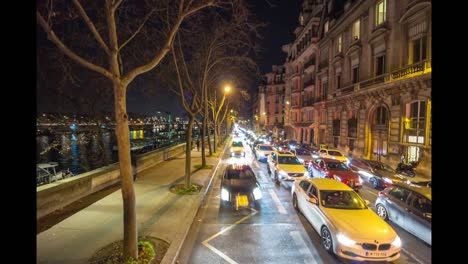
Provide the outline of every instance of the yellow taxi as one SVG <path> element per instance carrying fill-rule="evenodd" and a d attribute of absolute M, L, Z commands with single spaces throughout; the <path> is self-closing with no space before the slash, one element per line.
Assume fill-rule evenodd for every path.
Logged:
<path fill-rule="evenodd" d="M 392 227 L 368 207 L 369 201 L 360 199 L 360 196 L 345 184 L 331 179 L 315 178 L 311 178 L 295 182 L 291 190 L 293 198 L 293 204 L 294 208 L 302 213 L 321 237 L 322 244 L 325 250 L 335 254 L 340 257 L 360 261 L 394 261 L 400 257 L 401 241 L 399 237 Z"/>
<path fill-rule="evenodd" d="M 347 157 L 340 151 L 336 149 L 321 149 L 317 152 L 320 157 L 334 159 L 343 162 L 348 165 L 349 163 L 349 161 Z"/>

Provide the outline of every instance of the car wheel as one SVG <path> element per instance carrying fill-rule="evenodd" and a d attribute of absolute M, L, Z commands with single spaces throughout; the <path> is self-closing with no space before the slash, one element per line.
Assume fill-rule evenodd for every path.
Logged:
<path fill-rule="evenodd" d="M 271 171 L 269 166 L 267 163 L 267 171 L 269 175 L 271 175 Z"/>
<path fill-rule="evenodd" d="M 321 230 L 322 244 L 326 250 L 330 253 L 334 252 L 333 251 L 333 243 L 331 234 L 329 230 L 326 226 L 323 226 Z"/>
<path fill-rule="evenodd" d="M 374 178 L 372 178 L 371 177 L 370 182 L 372 185 L 374 189 L 378 189 L 379 185 L 378 183 L 378 179 Z"/>
<path fill-rule="evenodd" d="M 378 216 L 382 219 L 384 220 L 388 220 L 388 213 L 385 207 L 381 204 L 377 204 L 376 208 Z"/>
<path fill-rule="evenodd" d="M 300 210 L 298 206 L 298 203 L 296 194 L 294 192 L 293 197 L 293 206 L 297 211 L 301 211 Z"/>

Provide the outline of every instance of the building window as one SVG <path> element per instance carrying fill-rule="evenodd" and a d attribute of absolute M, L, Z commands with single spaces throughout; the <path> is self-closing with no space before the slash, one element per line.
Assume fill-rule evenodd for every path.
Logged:
<path fill-rule="evenodd" d="M 342 51 L 342 34 L 340 34 L 337 39 L 337 53 L 341 53 Z"/>
<path fill-rule="evenodd" d="M 376 57 L 376 61 L 375 76 L 379 76 L 385 73 L 385 55 L 381 55 Z"/>
<path fill-rule="evenodd" d="M 383 1 L 379 1 L 376 6 L 376 26 L 380 25 L 381 24 L 386 21 L 386 0 L 381 0 Z"/>
<path fill-rule="evenodd" d="M 427 37 L 425 36 L 422 37 L 412 41 L 413 51 L 413 63 L 416 63 L 425 60 L 427 55 L 426 50 Z"/>
<path fill-rule="evenodd" d="M 327 33 L 329 29 L 329 21 L 326 21 L 324 25 L 324 33 Z"/>
<path fill-rule="evenodd" d="M 376 111 L 376 115 L 374 121 L 374 123 L 375 125 L 386 126 L 388 122 L 388 113 L 387 109 L 383 106 L 379 106 Z"/>
<path fill-rule="evenodd" d="M 354 84 L 359 82 L 359 64 L 354 66 L 353 65 L 352 72 L 352 83 Z"/>
<path fill-rule="evenodd" d="M 353 23 L 352 32 L 352 39 L 355 40 L 359 40 L 360 38 L 360 20 L 358 19 Z"/>
<path fill-rule="evenodd" d="M 327 95 L 327 91 L 328 83 L 329 82 L 325 81 L 322 84 L 322 88 L 320 92 L 321 92 L 320 95 L 319 94 L 321 100 L 325 100 Z"/>
<path fill-rule="evenodd" d="M 336 88 L 339 89 L 341 88 L 341 73 L 342 72 L 336 74 Z"/>
<path fill-rule="evenodd" d="M 404 120 L 404 135 L 403 139 L 404 143 L 425 144 L 426 120 L 426 101 L 417 101 L 406 105 L 406 116 Z"/>
<path fill-rule="evenodd" d="M 354 115 L 352 118 L 348 119 L 348 142 L 349 150 L 352 151 L 354 150 L 356 138 L 357 138 L 357 119 Z"/>
<path fill-rule="evenodd" d="M 340 123 L 341 123 L 340 119 L 335 119 L 334 118 L 332 127 L 333 129 L 332 133 L 333 137 L 333 142 L 335 149 L 338 145 L 340 133 Z"/>

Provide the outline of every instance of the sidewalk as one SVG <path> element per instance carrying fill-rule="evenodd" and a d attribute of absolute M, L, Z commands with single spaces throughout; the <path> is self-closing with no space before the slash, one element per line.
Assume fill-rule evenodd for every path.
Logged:
<path fill-rule="evenodd" d="M 195 195 L 177 195 L 170 192 L 169 187 L 178 182 L 183 182 L 185 169 L 185 153 L 173 159 L 168 160 L 139 173 L 138 178 L 134 185 L 136 197 L 136 205 L 139 236 L 153 236 L 169 242 L 170 246 L 161 263 L 173 263 L 203 198 L 214 171 L 217 167 L 219 158 L 207 157 L 207 164 L 213 165 L 213 169 L 200 170 L 192 174 L 191 182 L 203 185 L 201 192 Z M 37 235 L 37 263 L 86 263 L 97 250 L 115 241 L 123 239 L 123 203 L 120 189 L 68 218 L 49 229 Z M 201 163 L 201 153 L 194 150 L 192 154 L 192 167 Z"/>

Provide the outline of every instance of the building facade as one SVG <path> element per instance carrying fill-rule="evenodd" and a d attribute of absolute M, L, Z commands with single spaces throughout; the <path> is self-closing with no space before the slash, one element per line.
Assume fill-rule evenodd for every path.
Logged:
<path fill-rule="evenodd" d="M 431 137 L 431 91 L 432 87 L 431 62 L 431 1 L 411 0 L 398 0 L 310 1 L 305 0 L 299 18 L 299 25 L 296 29 L 296 40 L 282 48 L 289 54 L 285 63 L 286 73 L 285 99 L 291 99 L 291 107 L 285 107 L 285 112 L 290 115 L 285 118 L 285 126 L 290 127 L 293 133 L 289 137 L 305 143 L 318 144 L 324 143 L 341 150 L 351 157 L 362 157 L 383 162 L 395 167 L 404 155 L 406 162 L 419 161 L 418 173 L 431 176 Z"/>

